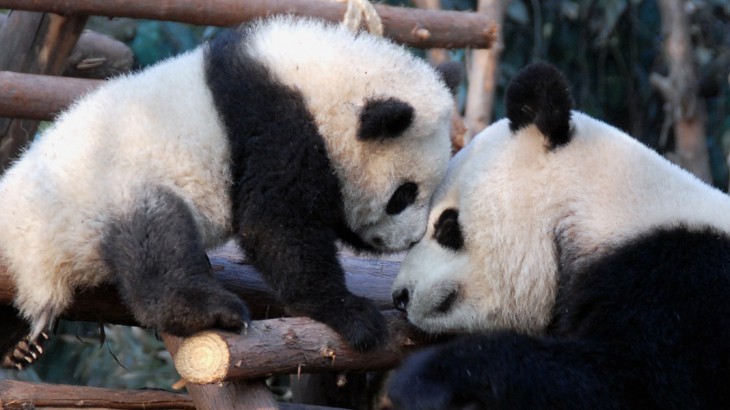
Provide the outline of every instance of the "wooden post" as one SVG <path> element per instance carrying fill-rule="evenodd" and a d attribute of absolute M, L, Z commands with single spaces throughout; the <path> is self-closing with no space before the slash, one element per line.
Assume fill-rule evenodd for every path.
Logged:
<path fill-rule="evenodd" d="M 12 11 L 0 32 L 0 43 L 2 47 L 0 54 L 0 70 L 4 70 L 40 74 L 59 75 L 63 70 L 65 61 L 73 48 L 87 20 L 85 15 L 60 16 L 55 14 Z M 25 145 L 33 138 L 39 122 L 31 120 L 0 118 L 0 173 L 2 173 Z"/>
<path fill-rule="evenodd" d="M 499 65 L 499 59 L 503 46 L 498 38 L 489 50 L 473 50 L 468 74 L 469 82 L 464 119 L 469 132 L 465 142 L 490 124 L 498 81 Z M 478 11 L 490 17 L 501 27 L 510 0 L 478 0 Z"/>

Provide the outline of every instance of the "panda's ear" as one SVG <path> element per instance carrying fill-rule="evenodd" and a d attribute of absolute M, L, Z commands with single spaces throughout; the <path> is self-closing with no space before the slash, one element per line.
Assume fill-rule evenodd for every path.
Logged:
<path fill-rule="evenodd" d="M 408 103 L 393 97 L 385 99 L 371 99 L 367 100 L 360 113 L 360 121 L 357 136 L 359 140 L 377 140 L 397 138 L 410 126 L 413 121 L 414 113 L 414 108 Z"/>
<path fill-rule="evenodd" d="M 548 150 L 570 143 L 571 135 L 570 121 L 571 117 L 572 101 L 568 82 L 560 71 L 550 64 L 540 62 L 531 64 L 520 71 L 511 81 L 506 90 L 505 103 L 507 114 L 510 124 L 510 129 L 514 132 L 524 127 L 535 124 L 547 140 Z"/>
<path fill-rule="evenodd" d="M 454 97 L 465 77 L 463 68 L 460 63 L 452 61 L 441 63 L 435 66 L 436 71 L 440 74 L 444 82 Z"/>

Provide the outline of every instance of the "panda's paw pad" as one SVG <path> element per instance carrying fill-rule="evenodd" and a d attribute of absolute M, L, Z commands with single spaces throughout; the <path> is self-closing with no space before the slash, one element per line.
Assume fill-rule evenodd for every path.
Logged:
<path fill-rule="evenodd" d="M 42 333 L 39 337 L 32 341 L 27 336 L 22 339 L 2 357 L 2 367 L 21 370 L 30 366 L 42 357 L 44 352 L 43 343 L 49 338 L 46 333 Z"/>
<path fill-rule="evenodd" d="M 340 310 L 339 318 L 335 323 L 334 328 L 345 340 L 349 345 L 358 350 L 363 351 L 373 350 L 386 344 L 388 339 L 388 330 L 383 316 L 373 302 L 365 298 L 353 295 L 345 300 L 344 309 Z"/>
<path fill-rule="evenodd" d="M 160 317 L 158 326 L 162 331 L 182 336 L 187 336 L 200 331 L 214 328 L 239 333 L 248 326 L 250 319 L 249 311 L 243 301 L 236 295 L 223 289 L 209 289 L 198 289 L 193 292 L 188 292 L 187 297 L 181 298 L 174 303 L 170 303 L 163 311 L 168 313 Z"/>

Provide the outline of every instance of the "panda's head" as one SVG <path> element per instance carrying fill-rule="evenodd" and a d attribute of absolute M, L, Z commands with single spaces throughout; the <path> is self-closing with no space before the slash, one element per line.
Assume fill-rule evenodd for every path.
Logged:
<path fill-rule="evenodd" d="M 512 80 L 506 92 L 506 118 L 486 128 L 452 159 L 445 179 L 435 193 L 425 237 L 407 253 L 393 287 L 393 298 L 397 307 L 407 310 L 410 321 L 430 332 L 472 331 L 508 327 L 530 332 L 542 331 L 551 321 L 558 284 L 611 250 L 657 227 L 680 224 L 715 226 L 726 220 L 727 199 L 619 130 L 571 109 L 571 99 L 567 83 L 561 73 L 549 65 L 539 62 L 524 69 Z"/>
<path fill-rule="evenodd" d="M 325 142 L 330 160 L 340 182 L 346 226 L 354 245 L 377 251 L 396 251 L 406 249 L 424 235 L 430 197 L 446 171 L 450 154 L 450 118 L 454 102 L 448 81 L 459 76 L 444 75 L 421 59 L 414 56 L 406 49 L 385 39 L 363 33 L 353 33 L 341 26 L 323 23 L 315 20 L 281 18 L 252 31 L 249 52 L 268 66 L 279 81 L 297 90 L 303 97 Z"/>

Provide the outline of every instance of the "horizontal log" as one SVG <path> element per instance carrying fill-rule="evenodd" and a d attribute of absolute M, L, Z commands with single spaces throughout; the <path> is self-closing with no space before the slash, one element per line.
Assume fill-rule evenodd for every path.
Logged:
<path fill-rule="evenodd" d="M 91 387 L 35 383 L 7 380 L 0 380 L 0 409 L 11 410 L 50 408 L 80 409 L 84 408 L 107 409 L 140 410 L 154 410 L 158 409 L 173 410 L 196 410 L 195 405 L 187 394 L 156 390 L 127 390 Z M 279 403 L 279 409 L 284 410 L 337 410 L 329 407 L 284 403 Z"/>
<path fill-rule="evenodd" d="M 225 286 L 246 301 L 254 319 L 263 319 L 279 317 L 284 314 L 282 306 L 276 300 L 270 288 L 252 266 L 241 262 L 242 255 L 230 244 L 208 253 L 217 277 Z M 346 281 L 348 286 L 355 294 L 373 299 L 382 310 L 392 308 L 390 287 L 400 265 L 397 261 L 364 258 L 347 255 L 342 257 L 341 261 L 346 272 Z M 62 317 L 71 320 L 133 325 L 136 323 L 131 314 L 121 301 L 115 288 L 107 284 L 77 292 L 74 303 Z M 14 286 L 7 268 L 0 264 L 0 304 L 10 304 L 14 296 Z"/>
<path fill-rule="evenodd" d="M 63 408 L 99 408 L 132 410 L 153 409 L 186 409 L 195 410 L 195 407 L 187 394 L 177 393 L 159 390 L 126 390 L 105 388 L 34 383 L 8 380 L 0 380 L 0 409 L 23 409 L 48 407 Z"/>
<path fill-rule="evenodd" d="M 301 317 L 272 319 L 263 321 L 254 321 L 243 335 L 216 331 L 208 331 L 183 339 L 174 357 L 175 365 L 181 376 L 189 382 L 203 384 L 235 379 L 255 379 L 277 374 L 290 374 L 356 370 L 380 370 L 395 367 L 407 353 L 417 346 L 435 342 L 435 338 L 425 335 L 408 323 L 403 313 L 395 311 L 385 311 L 390 336 L 386 345 L 374 351 L 364 353 L 353 350 L 334 332 L 326 326 L 311 319 Z M 164 335 L 167 344 L 173 336 Z"/>
<path fill-rule="evenodd" d="M 0 71 L 0 117 L 42 120 L 51 120 L 74 100 L 84 93 L 96 88 L 101 84 L 101 80 L 95 80 L 15 73 L 8 71 Z"/>
<path fill-rule="evenodd" d="M 0 8 L 34 11 L 45 11 L 64 15 L 81 14 L 175 21 L 199 25 L 231 26 L 260 17 L 278 14 L 291 14 L 305 16 L 314 16 L 333 22 L 341 21 L 347 6 L 345 2 L 339 1 L 311 0 L 160 0 L 153 1 L 143 0 L 0 0 Z M 384 27 L 384 35 L 398 42 L 421 48 L 489 48 L 496 38 L 497 27 L 493 20 L 481 13 L 414 9 L 376 4 L 375 8 L 380 16 Z"/>

